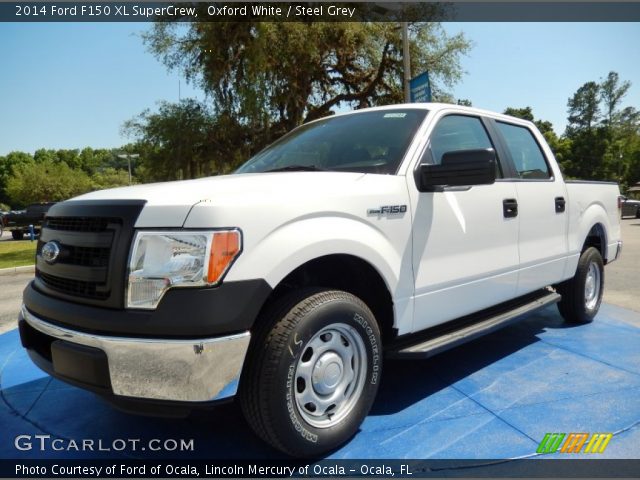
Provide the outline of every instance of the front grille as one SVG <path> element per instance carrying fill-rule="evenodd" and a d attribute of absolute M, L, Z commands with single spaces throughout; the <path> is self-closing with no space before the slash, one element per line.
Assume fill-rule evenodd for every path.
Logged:
<path fill-rule="evenodd" d="M 99 291 L 97 287 L 101 286 L 95 282 L 89 282 L 63 278 L 58 277 L 53 275 L 49 275 L 39 271 L 35 274 L 51 288 L 60 292 L 70 295 L 96 299 L 106 299 L 109 295 L 109 291 Z"/>
<path fill-rule="evenodd" d="M 103 218 L 79 217 L 48 217 L 43 225 L 46 227 L 54 230 L 84 232 L 102 232 L 106 231 L 110 223 L 120 224 L 121 223 L 120 219 L 107 217 Z"/>
<path fill-rule="evenodd" d="M 50 209 L 44 222 L 37 248 L 36 261 L 36 287 L 47 294 L 76 302 L 116 308 L 124 308 L 124 291 L 128 253 L 133 234 L 133 226 L 145 202 L 132 200 L 103 202 L 97 201 L 75 201 L 59 203 Z M 56 242 L 60 251 L 59 256 L 51 264 L 44 261 L 41 254 L 43 246 L 48 242 Z"/>
<path fill-rule="evenodd" d="M 75 269 L 76 274 L 84 275 L 83 279 L 65 277 L 63 272 L 57 273 L 54 266 L 43 264 L 46 272 L 42 272 L 42 266 L 36 272 L 41 281 L 50 288 L 58 292 L 77 297 L 100 300 L 108 299 L 110 293 L 107 283 L 107 277 L 108 271 L 104 268 L 109 266 L 111 249 L 114 233 L 122 223 L 120 219 L 107 217 L 48 217 L 44 223 L 43 232 L 38 242 L 37 249 L 37 255 L 41 253 L 43 245 L 48 241 L 54 240 L 59 244 L 61 252 L 56 264 L 63 266 L 103 268 L 102 275 L 100 271 Z M 85 246 L 93 241 L 97 242 L 101 246 Z M 79 242 L 83 245 L 73 245 Z"/>
<path fill-rule="evenodd" d="M 104 267 L 108 266 L 110 254 L 110 248 L 88 247 L 70 247 L 70 251 L 69 256 L 63 261 L 76 265 L 98 267 Z"/>

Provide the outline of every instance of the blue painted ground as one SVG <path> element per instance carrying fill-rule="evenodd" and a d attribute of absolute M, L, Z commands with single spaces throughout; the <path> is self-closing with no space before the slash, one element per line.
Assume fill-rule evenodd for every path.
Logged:
<path fill-rule="evenodd" d="M 419 361 L 387 361 L 378 398 L 360 431 L 348 444 L 332 454 L 330 458 L 356 458 L 469 459 L 526 457 L 534 455 L 538 444 L 546 432 L 611 432 L 615 434 L 602 458 L 640 458 L 640 328 L 624 321 L 639 314 L 605 304 L 593 324 L 582 326 L 564 326 L 554 306 L 548 308 L 520 323 L 431 359 Z M 149 451 L 93 452 L 17 451 L 13 445 L 16 435 L 49 435 L 53 438 L 102 441 L 107 445 L 117 438 L 140 439 L 144 443 L 152 439 L 194 439 L 195 451 L 170 454 L 174 458 L 275 458 L 280 456 L 254 436 L 244 422 L 237 407 L 233 404 L 221 406 L 206 417 L 200 414 L 185 420 L 167 420 L 133 416 L 118 412 L 93 395 L 50 378 L 32 364 L 20 346 L 17 330 L 0 335 L 0 458 L 148 458 L 168 455 Z"/>

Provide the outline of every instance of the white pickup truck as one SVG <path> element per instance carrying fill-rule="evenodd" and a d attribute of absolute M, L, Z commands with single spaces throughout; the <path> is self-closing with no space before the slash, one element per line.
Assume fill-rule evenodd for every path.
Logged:
<path fill-rule="evenodd" d="M 19 323 L 22 342 L 35 363 L 55 377 L 96 392 L 123 409 L 161 415 L 181 415 L 237 395 L 246 418 L 257 434 L 278 449 L 294 456 L 319 456 L 351 438 L 369 411 L 382 377 L 384 355 L 409 359 L 429 356 L 510 323 L 533 310 L 555 302 L 567 322 L 589 323 L 598 312 L 604 287 L 604 266 L 620 255 L 619 192 L 616 183 L 565 182 L 552 153 L 533 123 L 472 108 L 438 104 L 410 104 L 367 109 L 329 117 L 300 126 L 252 158 L 233 174 L 195 180 L 129 187 L 90 193 L 56 205 L 49 209 L 38 244 L 35 280 L 26 288 Z"/>

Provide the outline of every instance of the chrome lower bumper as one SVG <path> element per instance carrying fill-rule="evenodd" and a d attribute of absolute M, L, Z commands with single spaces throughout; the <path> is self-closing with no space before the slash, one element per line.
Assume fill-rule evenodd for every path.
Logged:
<path fill-rule="evenodd" d="M 109 375 L 114 395 L 147 399 L 196 402 L 205 402 L 223 399 L 235 395 L 250 338 L 250 332 L 208 339 L 184 340 L 146 339 L 110 337 L 83 333 L 55 326 L 35 316 L 23 306 L 21 312 L 23 319 L 33 328 L 47 335 L 64 341 L 100 349 L 105 352 L 108 359 Z"/>

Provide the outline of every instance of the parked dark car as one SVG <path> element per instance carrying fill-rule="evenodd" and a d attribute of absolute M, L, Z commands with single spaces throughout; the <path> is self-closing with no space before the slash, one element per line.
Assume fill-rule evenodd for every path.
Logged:
<path fill-rule="evenodd" d="M 0 211 L 0 237 L 1 237 L 4 231 L 4 218 L 9 212 L 1 210 Z"/>
<path fill-rule="evenodd" d="M 39 234 L 41 225 L 48 210 L 55 202 L 39 203 L 29 205 L 25 210 L 18 211 L 14 211 L 2 216 L 3 227 L 11 232 L 13 239 L 20 240 L 30 233 L 29 226 L 33 224 L 34 234 Z"/>
<path fill-rule="evenodd" d="M 640 218 L 640 200 L 630 199 L 625 197 L 622 204 L 622 217 L 631 217 Z"/>

